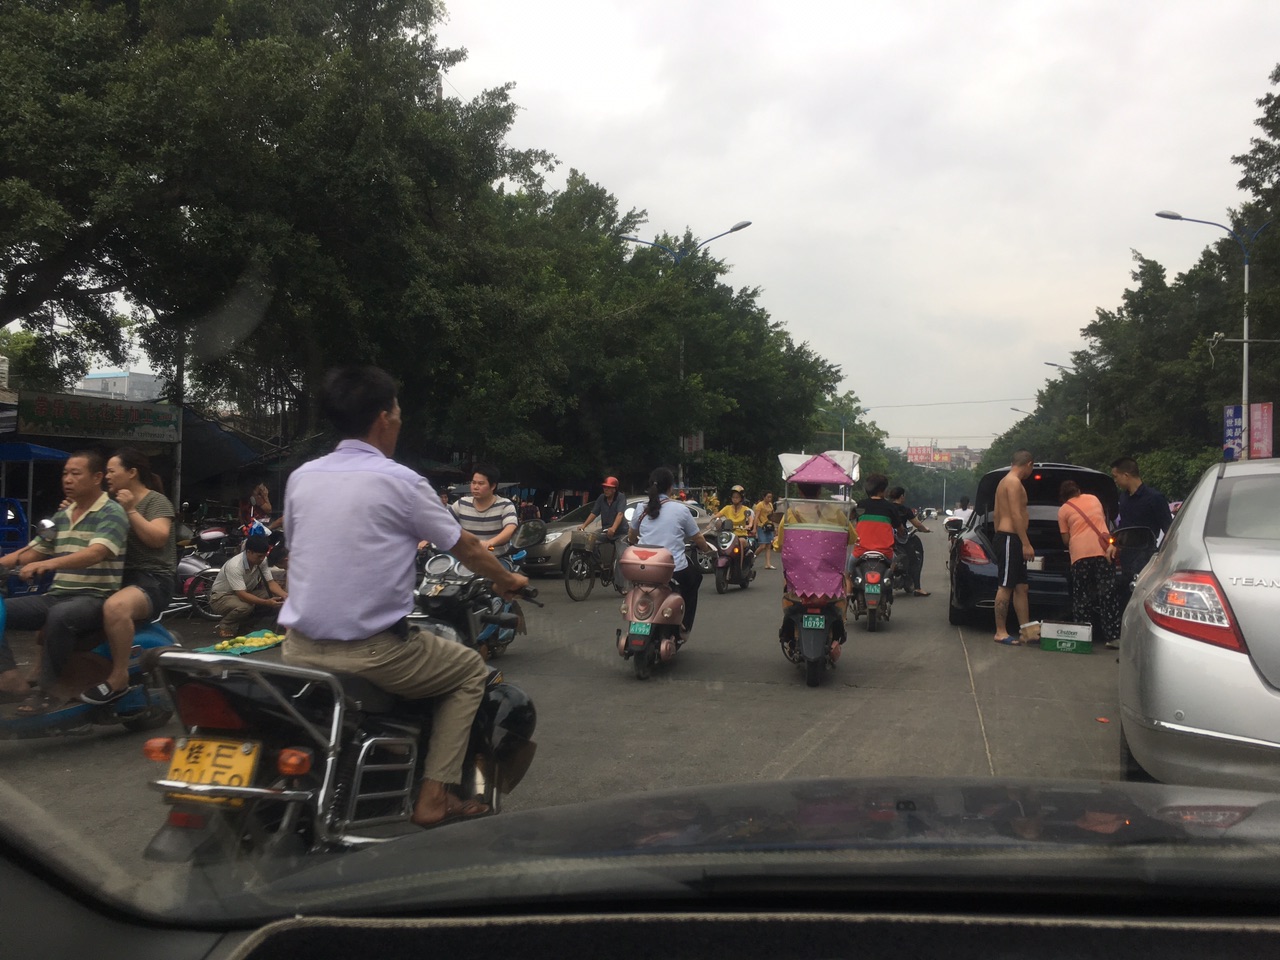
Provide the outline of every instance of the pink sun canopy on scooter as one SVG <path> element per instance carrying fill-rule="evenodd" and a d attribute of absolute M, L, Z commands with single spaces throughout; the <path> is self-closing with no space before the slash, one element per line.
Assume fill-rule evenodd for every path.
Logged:
<path fill-rule="evenodd" d="M 788 453 L 778 454 L 784 480 L 788 482 L 839 485 L 856 483 L 860 475 L 859 465 L 860 455 L 855 452 L 831 450 L 812 455 Z"/>

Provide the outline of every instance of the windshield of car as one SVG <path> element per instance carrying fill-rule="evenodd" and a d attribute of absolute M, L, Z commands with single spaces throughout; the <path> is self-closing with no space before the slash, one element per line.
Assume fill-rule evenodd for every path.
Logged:
<path fill-rule="evenodd" d="M 891 901 L 905 889 L 999 905 L 1011 886 L 1103 900 L 1183 882 L 1209 898 L 1249 890 L 1261 915 L 1280 907 L 1280 638 L 1280 483 L 1274 473 L 1273 405 L 1280 396 L 1280 4 L 975 0 L 969 4 L 713 1 L 659 7 L 615 0 L 537 3 L 398 0 L 43 0 L 0 3 L 0 574 L 0 845 L 117 910 L 209 924 L 297 914 L 648 902 L 804 891 Z M 620 491 L 627 525 L 658 486 L 692 512 L 666 507 L 640 544 L 588 520 L 603 489 Z M 996 485 L 1028 457 L 1027 508 L 995 528 Z M 915 513 L 909 536 L 894 540 L 903 513 L 865 495 L 871 486 Z M 493 483 L 503 500 L 484 511 L 460 502 Z M 441 492 L 474 535 L 458 541 Z M 958 532 L 934 518 L 973 507 Z M 861 500 L 857 544 L 842 522 Z"/>

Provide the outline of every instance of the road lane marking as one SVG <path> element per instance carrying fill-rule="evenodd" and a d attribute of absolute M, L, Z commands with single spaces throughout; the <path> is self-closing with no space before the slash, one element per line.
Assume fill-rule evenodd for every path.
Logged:
<path fill-rule="evenodd" d="M 972 695 L 982 737 L 990 774 L 995 777 L 994 764 L 982 710 L 976 691 L 976 686 L 969 652 L 963 629 L 957 629 L 964 653 Z"/>

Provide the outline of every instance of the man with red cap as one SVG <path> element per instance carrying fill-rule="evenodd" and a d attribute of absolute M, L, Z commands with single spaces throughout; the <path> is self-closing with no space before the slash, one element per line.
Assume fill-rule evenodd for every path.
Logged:
<path fill-rule="evenodd" d="M 605 538 L 614 540 L 624 525 L 623 511 L 625 507 L 625 499 L 618 496 L 618 481 L 616 477 L 608 476 L 603 481 L 603 491 L 593 506 L 591 512 L 579 529 L 584 530 L 596 517 L 600 517 Z"/>

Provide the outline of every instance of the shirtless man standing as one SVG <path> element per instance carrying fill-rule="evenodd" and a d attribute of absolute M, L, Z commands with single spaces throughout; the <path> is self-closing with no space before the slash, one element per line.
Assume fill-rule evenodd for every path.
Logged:
<path fill-rule="evenodd" d="M 995 642 L 1007 645 L 1021 645 L 1021 638 L 1008 635 L 1007 616 L 1011 597 L 1021 625 L 1030 620 L 1026 563 L 1035 556 L 1028 533 L 1027 492 L 1022 482 L 1032 474 L 1032 454 L 1024 449 L 1013 453 L 1010 472 L 999 482 L 995 500 L 995 534 L 994 543 L 998 572 L 998 587 L 995 602 Z"/>

